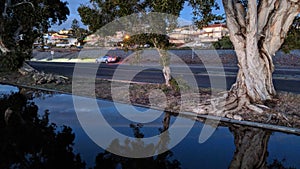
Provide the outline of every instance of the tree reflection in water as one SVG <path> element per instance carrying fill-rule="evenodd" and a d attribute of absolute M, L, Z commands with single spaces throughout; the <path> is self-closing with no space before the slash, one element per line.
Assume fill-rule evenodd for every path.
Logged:
<path fill-rule="evenodd" d="M 236 147 L 235 153 L 230 165 L 230 168 L 265 168 L 267 167 L 266 163 L 266 159 L 268 154 L 267 152 L 267 148 L 268 142 L 271 134 L 269 131 L 261 130 L 263 129 L 254 128 L 239 126 L 233 126 L 229 127 L 234 136 L 234 143 Z"/>
<path fill-rule="evenodd" d="M 85 168 L 85 163 L 81 160 L 80 156 L 73 153 L 73 143 L 75 136 L 71 128 L 64 126 L 59 131 L 56 125 L 52 123 L 50 125 L 48 117 L 49 114 L 46 110 L 44 115 L 40 117 L 38 114 L 38 106 L 33 102 L 28 100 L 27 97 L 20 93 L 14 93 L 10 95 L 5 95 L 0 97 L 0 143 L 0 168 L 3 169 L 7 168 L 50 169 L 68 168 L 77 169 Z"/>
<path fill-rule="evenodd" d="M 60 129 L 53 123 L 49 123 L 49 113 L 47 110 L 43 116 L 38 116 L 38 106 L 32 101 L 29 100 L 33 98 L 32 96 L 39 96 L 44 97 L 44 94 L 34 92 L 24 95 L 24 90 L 19 89 L 21 92 L 8 95 L 1 95 L 0 98 L 0 154 L 0 168 L 41 169 L 58 169 L 62 168 L 67 169 L 80 169 L 85 168 L 85 164 L 81 159 L 79 154 L 74 154 L 73 149 L 75 135 L 70 127 L 64 126 Z M 138 159 L 121 157 L 110 153 L 108 151 L 98 154 L 96 160 L 95 169 L 99 168 L 112 169 L 120 167 L 124 169 L 147 168 L 151 169 L 155 168 L 160 169 L 167 168 L 178 169 L 180 168 L 180 164 L 178 160 L 168 160 L 172 157 L 173 153 L 169 150 L 164 153 L 153 157 Z M 141 139 L 145 135 L 139 130 L 143 126 L 140 124 L 131 124 L 130 126 L 133 130 L 137 142 L 127 143 L 128 147 L 119 145 L 119 149 L 123 147 L 124 151 L 130 150 L 129 143 L 137 148 L 144 145 Z M 171 115 L 166 112 L 163 127 L 160 131 L 162 132 L 166 131 L 169 125 Z M 166 149 L 168 142 L 168 138 L 164 138 L 160 140 L 167 140 L 154 147 L 160 149 Z M 117 140 L 111 144 L 118 144 Z M 164 137 L 169 136 L 166 133 Z M 151 144 L 149 147 L 153 148 Z"/>
<path fill-rule="evenodd" d="M 85 168 L 85 164 L 81 159 L 80 155 L 74 154 L 73 147 L 75 136 L 70 127 L 65 126 L 58 128 L 54 123 L 50 123 L 48 118 L 49 112 L 45 111 L 43 116 L 38 116 L 38 108 L 33 101 L 29 101 L 32 96 L 24 95 L 20 92 L 9 95 L 0 96 L 0 168 L 7 169 L 5 168 L 36 169 L 55 169 L 66 168 L 78 169 Z M 158 131 L 166 133 L 161 136 L 159 145 L 145 145 L 141 139 L 145 135 L 141 132 L 142 124 L 132 124 L 130 125 L 137 140 L 125 142 L 125 145 L 121 145 L 117 139 L 112 142 L 110 148 L 117 148 L 121 150 L 125 153 L 137 148 L 143 150 L 147 149 L 150 151 L 156 150 L 165 151 L 165 153 L 147 158 L 126 158 L 113 154 L 108 151 L 98 154 L 96 158 L 95 169 L 113 169 L 117 168 L 128 169 L 136 169 L 140 168 L 147 169 L 177 169 L 181 168 L 180 162 L 173 158 L 173 153 L 167 148 L 170 140 L 168 130 L 170 124 L 171 114 L 166 112 L 162 126 Z M 283 161 L 276 160 L 271 164 L 267 164 L 266 160 L 268 156 L 267 147 L 271 132 L 262 129 L 233 125 L 228 127 L 234 136 L 234 141 L 236 149 L 229 168 L 277 168 L 284 169 Z M 31 93 L 35 96 L 40 96 L 35 93 Z"/>
<path fill-rule="evenodd" d="M 131 141 L 129 140 L 125 142 L 125 145 L 121 145 L 117 139 L 116 139 L 111 143 L 110 148 L 117 148 L 125 153 L 133 150 L 131 149 L 138 149 L 151 151 L 159 149 L 162 150 L 166 150 L 164 153 L 152 157 L 144 158 L 128 158 L 116 155 L 106 151 L 97 155 L 96 160 L 96 164 L 95 169 L 105 169 L 103 168 L 112 169 L 116 168 L 121 169 L 180 169 L 181 165 L 179 161 L 175 159 L 171 160 L 173 153 L 169 150 L 166 149 L 170 138 L 167 129 L 169 128 L 170 118 L 171 117 L 170 113 L 166 113 L 163 121 L 163 127 L 159 129 L 161 133 L 164 132 L 168 133 L 160 136 L 165 137 L 160 139 L 161 140 L 158 145 L 145 145 L 141 138 L 144 138 L 144 134 L 140 130 L 143 126 L 140 124 L 130 124 L 130 126 L 133 130 L 136 141 Z"/>
<path fill-rule="evenodd" d="M 283 164 L 284 160 L 280 161 L 275 159 L 272 164 L 267 164 L 268 150 L 267 152 L 269 139 L 272 133 L 273 132 L 266 130 L 257 128 L 235 125 L 228 127 L 234 136 L 234 143 L 236 147 L 234 155 L 229 167 L 231 169 L 267 169 L 265 168 L 274 169 L 283 169 L 287 168 L 291 169 L 291 167 L 285 167 Z"/>

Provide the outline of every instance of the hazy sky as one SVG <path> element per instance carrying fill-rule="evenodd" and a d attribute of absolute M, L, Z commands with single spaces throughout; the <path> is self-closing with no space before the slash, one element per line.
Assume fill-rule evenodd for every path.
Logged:
<path fill-rule="evenodd" d="M 81 21 L 80 17 L 77 11 L 77 9 L 80 5 L 81 4 L 88 4 L 89 2 L 89 0 L 65 0 L 69 3 L 68 6 L 70 11 L 70 15 L 68 16 L 68 20 L 61 25 L 54 25 L 49 29 L 56 30 L 60 30 L 64 28 L 67 29 L 69 29 L 71 26 L 73 19 L 77 19 L 80 23 L 80 26 L 84 28 L 87 28 L 81 22 Z M 192 19 L 192 12 L 190 7 L 186 5 L 185 5 L 184 9 L 181 12 L 180 18 L 184 19 L 185 20 L 191 21 Z M 223 9 L 222 9 L 220 13 L 223 13 Z M 219 2 L 222 0 L 216 0 Z"/>

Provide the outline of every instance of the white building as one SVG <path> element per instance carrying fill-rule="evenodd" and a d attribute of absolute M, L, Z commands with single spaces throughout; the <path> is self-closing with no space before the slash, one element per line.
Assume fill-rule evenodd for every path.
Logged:
<path fill-rule="evenodd" d="M 225 24 L 213 24 L 202 28 L 201 30 L 197 29 L 196 29 L 192 26 L 187 26 L 175 29 L 170 33 L 168 35 L 170 38 L 170 43 L 173 43 L 178 45 L 191 44 L 198 44 L 196 45 L 200 46 L 203 44 L 205 44 L 218 41 L 220 39 L 225 36 L 228 36 L 229 32 Z"/>
<path fill-rule="evenodd" d="M 175 29 L 170 33 L 168 35 L 170 39 L 170 43 L 177 44 L 183 44 L 188 43 L 194 40 L 194 39 L 198 34 L 199 36 L 199 32 L 191 26 L 186 26 L 178 28 Z"/>
<path fill-rule="evenodd" d="M 199 36 L 198 36 L 201 42 L 215 42 L 222 38 L 222 37 L 230 35 L 229 34 L 229 32 L 225 24 L 214 24 L 212 25 L 211 25 L 204 27 L 203 28 L 201 31 Z"/>

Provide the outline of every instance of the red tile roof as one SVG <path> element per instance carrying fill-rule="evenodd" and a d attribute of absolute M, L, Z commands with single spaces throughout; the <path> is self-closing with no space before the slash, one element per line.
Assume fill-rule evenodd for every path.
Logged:
<path fill-rule="evenodd" d="M 224 24 L 214 24 L 206 26 L 204 28 L 219 27 L 223 27 L 226 28 L 226 25 Z"/>

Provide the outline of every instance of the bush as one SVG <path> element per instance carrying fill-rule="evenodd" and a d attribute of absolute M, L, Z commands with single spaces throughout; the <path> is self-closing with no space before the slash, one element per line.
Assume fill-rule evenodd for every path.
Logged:
<path fill-rule="evenodd" d="M 213 43 L 214 48 L 217 49 L 233 49 L 233 45 L 228 36 L 226 36 L 224 37 L 218 41 Z"/>
<path fill-rule="evenodd" d="M 289 53 L 290 50 L 296 49 L 300 49 L 300 30 L 296 29 L 291 29 L 286 38 L 284 43 L 281 48 L 281 50 L 285 52 L 285 53 Z"/>
<path fill-rule="evenodd" d="M 21 67 L 26 59 L 30 59 L 31 58 L 32 50 L 30 49 L 19 49 L 17 48 L 16 50 L 9 52 L 5 54 L 1 54 L 0 59 L 0 66 L 1 70 L 7 71 L 8 70 L 16 70 Z"/>

